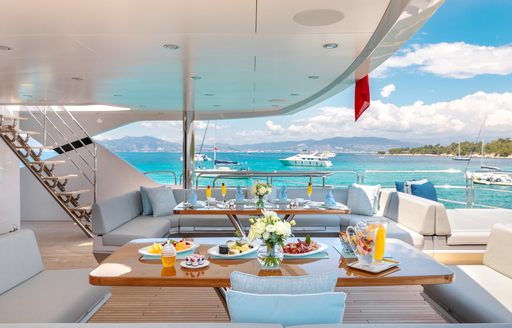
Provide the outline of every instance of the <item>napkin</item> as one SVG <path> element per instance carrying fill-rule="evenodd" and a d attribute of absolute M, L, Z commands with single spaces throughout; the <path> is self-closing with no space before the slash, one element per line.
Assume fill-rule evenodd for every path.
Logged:
<path fill-rule="evenodd" d="M 236 201 L 244 201 L 245 197 L 244 193 L 242 191 L 240 186 L 237 186 L 236 193 Z"/>
<path fill-rule="evenodd" d="M 326 207 L 335 207 L 336 205 L 336 199 L 335 201 L 334 197 L 332 193 L 332 190 L 329 190 L 325 198 L 325 203 Z"/>
<path fill-rule="evenodd" d="M 282 185 L 284 186 L 281 186 L 279 193 L 279 200 L 282 201 L 287 201 L 288 199 L 286 188 L 286 186 Z"/>
<path fill-rule="evenodd" d="M 197 205 L 197 201 L 198 201 L 196 192 L 194 190 L 190 190 L 187 201 L 188 203 L 193 205 Z"/>

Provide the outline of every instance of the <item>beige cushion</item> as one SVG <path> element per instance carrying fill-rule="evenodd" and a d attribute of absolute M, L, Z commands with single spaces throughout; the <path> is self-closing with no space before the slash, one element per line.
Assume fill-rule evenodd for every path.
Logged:
<path fill-rule="evenodd" d="M 385 216 L 423 235 L 434 235 L 435 231 L 435 223 L 437 202 L 411 195 L 399 192 L 391 192 L 389 196 L 389 203 Z"/>
<path fill-rule="evenodd" d="M 37 322 L 41 323 L 58 322 L 76 322 L 93 307 L 109 292 L 109 288 L 92 286 L 88 282 L 88 275 L 91 269 L 77 269 L 75 270 L 59 270 L 43 271 L 24 283 L 0 296 L 0 322 L 10 323 L 19 322 Z"/>
<path fill-rule="evenodd" d="M 43 270 L 43 265 L 36 240 L 34 234 L 31 230 L 24 229 L 14 232 L 5 234 L 0 236 L 0 295 L 19 284 L 29 279 Z"/>
<path fill-rule="evenodd" d="M 512 279 L 512 225 L 504 226 L 506 225 L 498 224 L 493 227 L 485 255 L 483 261 L 484 264 L 506 276 Z M 509 291 L 512 296 L 512 289 Z"/>
<path fill-rule="evenodd" d="M 488 242 L 491 230 L 494 225 L 498 223 L 508 224 L 512 224 L 512 210 L 496 209 L 455 209 L 451 210 L 447 210 L 449 223 L 451 228 L 451 234 L 447 240 L 447 245 L 484 245 Z"/>
<path fill-rule="evenodd" d="M 140 216 L 133 219 L 113 230 L 107 233 L 102 236 L 103 245 L 108 246 L 121 246 L 134 239 L 143 238 L 158 238 L 165 237 L 169 234 L 171 227 L 171 221 L 173 226 L 177 226 L 177 218 L 171 215 L 172 216 L 164 216 L 155 218 L 151 216 Z"/>
<path fill-rule="evenodd" d="M 512 279 L 505 276 L 484 265 L 464 265 L 449 267 L 455 272 L 455 280 L 452 284 L 430 285 L 424 286 L 425 293 L 458 319 L 464 322 L 485 323 L 512 322 Z"/>

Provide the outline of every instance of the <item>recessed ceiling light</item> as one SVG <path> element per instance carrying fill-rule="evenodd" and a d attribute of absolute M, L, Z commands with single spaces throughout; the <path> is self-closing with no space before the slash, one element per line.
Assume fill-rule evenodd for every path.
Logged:
<path fill-rule="evenodd" d="M 338 43 L 327 43 L 323 45 L 323 48 L 328 49 L 334 49 L 338 47 Z"/>
<path fill-rule="evenodd" d="M 267 101 L 277 103 L 281 102 L 285 102 L 288 100 L 284 99 L 271 99 Z"/>
<path fill-rule="evenodd" d="M 79 81 L 83 81 L 83 78 L 79 77 L 71 77 L 72 80 Z"/>
<path fill-rule="evenodd" d="M 191 76 L 191 79 L 195 80 L 199 80 L 203 78 L 200 76 Z"/>
<path fill-rule="evenodd" d="M 170 50 L 176 50 L 180 48 L 179 45 L 173 44 L 164 44 L 163 47 Z"/>
<path fill-rule="evenodd" d="M 0 46 L 0 50 L 7 51 L 13 50 L 12 49 L 12 48 L 7 46 L 1 45 Z"/>
<path fill-rule="evenodd" d="M 308 75 L 308 79 L 319 79 L 319 76 L 313 75 L 309 76 Z"/>
<path fill-rule="evenodd" d="M 325 26 L 329 25 L 334 24 L 340 21 L 344 18 L 344 14 L 339 11 L 328 9 L 318 9 L 316 10 L 309 10 L 298 13 L 293 18 L 295 22 L 301 25 L 308 26 Z"/>
<path fill-rule="evenodd" d="M 291 93 L 290 96 L 299 96 L 299 94 L 297 93 Z"/>
<path fill-rule="evenodd" d="M 121 97 L 124 95 L 120 94 L 113 94 L 114 97 Z"/>
<path fill-rule="evenodd" d="M 208 96 L 214 96 L 214 94 L 212 93 L 206 93 L 203 95 Z"/>

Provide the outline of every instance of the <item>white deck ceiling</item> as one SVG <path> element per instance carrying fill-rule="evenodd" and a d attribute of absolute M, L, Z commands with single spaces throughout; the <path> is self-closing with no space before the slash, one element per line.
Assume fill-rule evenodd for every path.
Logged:
<path fill-rule="evenodd" d="M 184 84 L 193 89 L 194 107 L 198 114 L 221 117 L 229 113 L 233 116 L 284 113 L 291 110 L 299 110 L 330 95 L 325 88 L 341 77 L 353 65 L 374 34 L 386 32 L 377 30 L 387 20 L 392 25 L 397 21 L 396 8 L 404 9 L 409 0 L 150 0 L 1 0 L 0 44 L 13 49 L 0 51 L 0 104 L 56 105 L 105 104 L 127 107 L 139 112 L 182 112 L 184 105 Z M 298 13 L 316 9 L 328 9 L 343 13 L 344 18 L 336 23 L 324 26 L 306 26 L 296 23 L 293 18 Z M 353 81 L 355 75 L 350 71 L 337 88 L 338 93 Z M 181 47 L 177 50 L 165 49 L 162 44 L 175 44 Z M 324 49 L 326 43 L 339 43 L 337 49 Z M 192 80 L 191 76 L 200 76 L 201 80 Z M 313 80 L 307 76 L 319 76 Z"/>

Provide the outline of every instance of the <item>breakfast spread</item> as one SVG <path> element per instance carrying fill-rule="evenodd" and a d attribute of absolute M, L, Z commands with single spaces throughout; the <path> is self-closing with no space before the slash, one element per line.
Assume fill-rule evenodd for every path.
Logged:
<path fill-rule="evenodd" d="M 177 252 L 185 251 L 191 248 L 192 244 L 189 242 L 183 240 L 175 241 L 171 239 L 169 242 L 173 243 L 173 245 Z M 162 243 L 155 243 L 147 248 L 147 251 L 152 254 L 157 255 L 161 255 L 164 247 L 167 243 L 169 241 L 166 241 Z"/>

